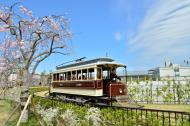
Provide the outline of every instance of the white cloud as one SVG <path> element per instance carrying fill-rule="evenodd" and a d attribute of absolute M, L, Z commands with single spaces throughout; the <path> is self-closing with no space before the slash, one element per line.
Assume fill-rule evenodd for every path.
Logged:
<path fill-rule="evenodd" d="M 190 50 L 189 52 L 190 46 L 190 0 L 160 0 L 159 2 L 155 3 L 155 5 L 148 10 L 146 15 L 141 23 L 138 28 L 139 28 L 136 34 L 128 40 L 128 46 L 132 48 L 130 49 L 133 53 L 140 52 L 137 56 L 142 57 L 137 60 L 144 60 L 148 63 L 152 62 L 152 64 L 157 61 L 162 61 L 167 58 L 172 59 L 176 61 L 180 61 L 184 59 L 189 56 L 190 56 Z"/>
<path fill-rule="evenodd" d="M 115 34 L 114 32 L 114 38 L 116 41 L 120 41 L 122 38 L 122 34 L 120 32 L 116 32 Z"/>

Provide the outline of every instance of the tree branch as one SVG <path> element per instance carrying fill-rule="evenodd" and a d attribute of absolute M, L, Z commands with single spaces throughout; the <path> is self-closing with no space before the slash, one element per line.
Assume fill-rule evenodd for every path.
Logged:
<path fill-rule="evenodd" d="M 51 52 L 47 50 L 45 51 L 44 51 L 40 53 L 34 57 L 33 57 L 31 61 L 34 61 L 40 57 L 49 53 Z M 56 52 L 54 50 L 63 48 L 67 47 L 64 45 L 63 46 L 59 46 L 59 47 L 52 48 L 53 52 L 52 50 L 52 53 Z M 63 53 L 65 55 L 67 53 Z M 61 55 L 61 52 L 59 52 L 60 53 Z"/>
<path fill-rule="evenodd" d="M 39 36 L 38 37 L 33 43 L 31 47 L 31 51 L 32 50 L 28 59 L 27 64 L 28 65 L 30 65 L 32 63 L 32 59 L 35 53 L 36 47 L 38 41 L 41 40 L 41 36 L 40 33 L 35 33 Z"/>

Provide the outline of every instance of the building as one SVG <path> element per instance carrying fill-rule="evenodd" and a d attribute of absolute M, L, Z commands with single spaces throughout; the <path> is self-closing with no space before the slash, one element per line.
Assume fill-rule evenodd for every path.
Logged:
<path fill-rule="evenodd" d="M 144 81 L 149 79 L 150 78 L 150 74 L 149 76 L 148 71 L 127 71 L 127 79 L 128 83 L 130 80 L 130 82 L 135 81 Z M 122 81 L 126 81 L 126 80 L 125 76 L 121 75 L 118 76 L 120 77 Z"/>
<path fill-rule="evenodd" d="M 157 67 L 153 69 L 150 69 L 148 72 L 150 76 L 151 76 L 153 80 L 165 80 L 169 79 L 178 80 L 190 79 L 190 66 L 183 66 L 179 64 L 173 64 L 170 62 L 165 62 L 165 66 L 163 67 Z"/>
<path fill-rule="evenodd" d="M 127 76 L 127 80 L 130 81 L 145 81 L 150 78 L 149 77 L 148 71 L 128 71 Z"/>

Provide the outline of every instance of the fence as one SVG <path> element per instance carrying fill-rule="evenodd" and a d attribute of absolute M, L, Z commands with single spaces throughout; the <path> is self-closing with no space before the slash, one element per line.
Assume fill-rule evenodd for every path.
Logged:
<path fill-rule="evenodd" d="M 190 104 L 190 82 L 189 80 L 187 81 L 142 81 L 138 83 L 136 82 L 128 83 L 128 93 L 132 95 L 133 99 L 142 103 L 159 103 L 182 104 Z"/>
<path fill-rule="evenodd" d="M 141 108 L 123 107 L 115 107 L 113 110 L 114 112 L 112 120 L 112 124 L 117 126 L 136 125 L 140 125 L 152 126 L 156 125 L 157 126 L 170 126 L 177 125 L 181 126 L 182 125 L 189 126 L 190 124 L 190 113 L 186 112 L 175 111 L 169 110 L 148 109 Z M 121 114 L 118 115 L 117 110 L 118 109 L 123 109 L 125 112 Z"/>

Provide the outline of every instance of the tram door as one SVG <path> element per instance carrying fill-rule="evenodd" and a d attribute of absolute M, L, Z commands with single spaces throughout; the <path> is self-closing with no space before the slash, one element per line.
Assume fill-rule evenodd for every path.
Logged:
<path fill-rule="evenodd" d="M 110 82 L 110 69 L 108 68 L 104 69 L 102 69 L 103 71 L 103 93 L 104 95 L 108 95 L 108 89 Z"/>

